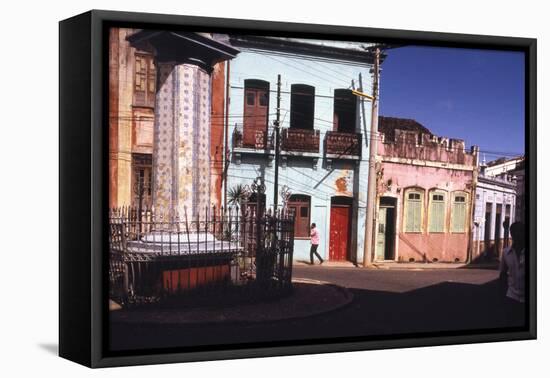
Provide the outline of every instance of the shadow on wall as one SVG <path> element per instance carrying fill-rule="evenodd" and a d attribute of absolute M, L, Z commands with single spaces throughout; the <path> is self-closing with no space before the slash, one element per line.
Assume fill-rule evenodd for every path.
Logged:
<path fill-rule="evenodd" d="M 426 255 L 426 254 L 421 251 L 411 242 L 402 234 L 400 232 L 399 237 L 399 239 L 405 243 L 413 251 L 419 256 L 419 260 L 415 260 L 413 261 L 428 262 Z M 406 261 L 409 262 L 414 262 L 412 261 Z"/>

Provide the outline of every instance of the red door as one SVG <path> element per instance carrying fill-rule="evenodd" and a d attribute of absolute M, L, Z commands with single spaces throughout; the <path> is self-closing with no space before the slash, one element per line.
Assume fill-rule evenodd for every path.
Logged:
<path fill-rule="evenodd" d="M 350 226 L 349 228 L 350 222 L 351 206 L 331 206 L 330 231 L 329 256 L 330 260 L 341 261 L 348 260 L 348 255 L 350 243 Z"/>
<path fill-rule="evenodd" d="M 244 110 L 243 145 L 247 147 L 265 148 L 267 126 L 268 114 L 268 89 L 250 88 L 246 88 L 245 93 Z"/>

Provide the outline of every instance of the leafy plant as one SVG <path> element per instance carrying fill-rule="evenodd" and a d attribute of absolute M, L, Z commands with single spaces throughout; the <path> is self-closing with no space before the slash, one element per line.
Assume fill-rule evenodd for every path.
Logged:
<path fill-rule="evenodd" d="M 237 205 L 241 207 L 243 203 L 246 198 L 246 193 L 244 185 L 240 184 L 237 184 L 237 185 L 233 187 L 228 190 L 228 204 L 232 206 L 236 206 Z"/>

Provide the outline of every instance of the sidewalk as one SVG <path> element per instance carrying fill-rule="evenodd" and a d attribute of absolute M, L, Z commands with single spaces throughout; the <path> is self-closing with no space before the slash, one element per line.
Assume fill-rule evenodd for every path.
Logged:
<path fill-rule="evenodd" d="M 445 263 L 439 262 L 435 263 L 431 262 L 427 263 L 416 262 L 412 263 L 386 262 L 382 262 L 380 263 L 374 263 L 368 268 L 379 269 L 414 270 L 450 269 L 498 269 L 498 262 L 484 263 Z"/>
<path fill-rule="evenodd" d="M 309 317 L 330 312 L 343 307 L 351 303 L 354 296 L 345 288 L 331 284 L 327 282 L 309 279 L 295 279 L 293 292 L 288 296 L 275 300 L 252 304 L 225 306 L 178 308 L 169 309 L 146 306 L 134 308 L 113 309 L 110 313 L 110 320 L 115 323 L 138 324 L 156 324 L 175 325 L 231 323 L 258 323 Z"/>
<path fill-rule="evenodd" d="M 367 269 L 405 270 L 425 270 L 448 269 L 493 269 L 495 270 L 499 268 L 499 262 L 473 263 L 461 263 L 429 262 L 425 263 L 419 262 L 403 262 L 385 261 L 383 262 L 375 262 L 368 266 Z M 363 264 L 355 264 L 349 261 L 335 261 L 325 261 L 321 266 L 316 262 L 313 266 L 304 261 L 295 261 L 293 265 L 302 266 L 320 267 L 323 268 L 363 268 Z"/>

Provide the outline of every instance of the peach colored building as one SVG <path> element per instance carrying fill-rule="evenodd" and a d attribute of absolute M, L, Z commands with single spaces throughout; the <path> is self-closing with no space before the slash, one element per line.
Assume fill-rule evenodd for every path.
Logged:
<path fill-rule="evenodd" d="M 129 43 L 132 36 L 140 33 L 140 29 L 118 28 L 111 28 L 109 34 L 109 202 L 110 208 L 122 206 L 149 207 L 154 203 L 154 192 L 153 183 L 155 176 L 153 167 L 155 147 L 154 139 L 155 121 L 160 113 L 158 102 L 159 78 L 159 57 L 154 55 L 155 49 L 149 41 L 138 44 Z M 193 93 L 202 90 L 206 95 L 203 120 L 204 147 L 202 151 L 205 170 L 201 176 L 203 181 L 193 185 L 208 188 L 200 205 L 221 207 L 224 150 L 223 146 L 225 111 L 225 61 L 215 61 L 204 69 L 204 85 L 193 89 Z M 210 34 L 201 35 L 191 32 L 193 38 L 219 45 Z M 190 127 L 192 135 L 198 134 L 199 126 L 194 124 Z M 192 52 L 201 55 L 207 55 L 204 51 Z M 182 80 L 182 84 L 190 80 Z"/>
<path fill-rule="evenodd" d="M 470 151 L 465 151 L 465 141 L 438 137 L 414 120 L 380 117 L 379 128 L 381 139 L 378 144 L 377 171 L 377 185 L 375 243 L 374 261 L 396 261 L 467 262 L 471 252 L 471 238 L 472 200 L 477 177 L 478 148 L 474 146 Z"/>
<path fill-rule="evenodd" d="M 151 204 L 151 191 L 153 136 L 153 126 L 156 82 L 153 55 L 144 50 L 139 50 L 130 46 L 127 37 L 135 32 L 135 29 L 115 28 L 110 28 L 109 51 L 109 166 L 110 180 L 109 207 L 138 205 L 139 199 L 146 206 Z"/>

